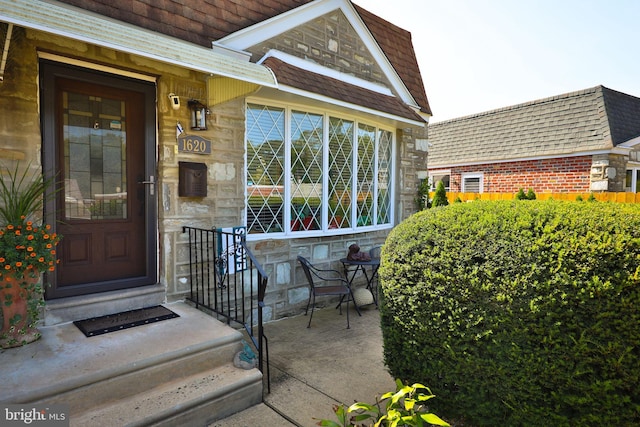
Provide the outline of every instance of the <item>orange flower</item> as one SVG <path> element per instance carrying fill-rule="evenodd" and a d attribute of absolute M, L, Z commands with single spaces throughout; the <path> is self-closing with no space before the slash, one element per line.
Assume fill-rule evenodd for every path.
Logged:
<path fill-rule="evenodd" d="M 22 262 L 18 261 L 15 263 L 16 267 L 20 267 L 22 266 Z"/>
<path fill-rule="evenodd" d="M 9 230 L 13 230 L 14 228 L 15 227 L 11 224 L 9 224 L 5 227 Z"/>
<path fill-rule="evenodd" d="M 47 238 L 48 240 L 50 236 L 48 234 L 44 234 L 43 237 L 46 241 Z"/>
<path fill-rule="evenodd" d="M 54 254 L 55 256 L 56 252 L 55 250 L 51 250 L 50 252 L 53 256 Z"/>
<path fill-rule="evenodd" d="M 34 251 L 33 247 L 28 247 L 26 248 L 28 252 L 32 252 Z"/>
<path fill-rule="evenodd" d="M 30 257 L 34 258 L 38 255 L 34 252 L 31 252 L 30 255 Z"/>
<path fill-rule="evenodd" d="M 18 229 L 15 231 L 15 235 L 19 236 L 20 234 L 21 236 L 21 232 L 20 229 Z"/>
<path fill-rule="evenodd" d="M 37 260 L 40 262 L 44 262 L 45 261 L 44 257 L 41 257 Z"/>
<path fill-rule="evenodd" d="M 31 221 L 29 221 L 25 224 L 28 226 L 32 226 L 33 222 Z"/>
<path fill-rule="evenodd" d="M 27 238 L 29 240 L 33 240 L 34 238 L 34 236 L 32 235 L 28 235 Z"/>
<path fill-rule="evenodd" d="M 11 266 L 9 265 L 5 265 L 5 270 L 10 270 L 11 268 Z"/>
<path fill-rule="evenodd" d="M 45 227 L 46 230 L 50 230 L 51 229 L 51 225 L 50 224 L 46 224 Z"/>
<path fill-rule="evenodd" d="M 49 267 L 48 270 L 50 271 L 54 271 L 55 269 L 55 267 L 51 266 L 53 267 Z"/>
<path fill-rule="evenodd" d="M 5 262 L 5 258 L 1 257 L 0 258 L 0 263 L 4 263 Z"/>
<path fill-rule="evenodd" d="M 52 246 L 51 242 L 50 244 L 49 242 L 46 246 L 47 249 L 50 249 Z"/>

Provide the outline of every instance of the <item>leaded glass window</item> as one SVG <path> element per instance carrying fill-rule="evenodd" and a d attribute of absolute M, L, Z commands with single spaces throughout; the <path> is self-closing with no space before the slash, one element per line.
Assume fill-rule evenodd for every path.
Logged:
<path fill-rule="evenodd" d="M 248 103 L 246 112 L 247 178 L 247 228 L 249 234 L 315 235 L 325 233 L 364 231 L 371 227 L 392 225 L 393 132 L 378 128 L 375 124 L 314 112 Z"/>

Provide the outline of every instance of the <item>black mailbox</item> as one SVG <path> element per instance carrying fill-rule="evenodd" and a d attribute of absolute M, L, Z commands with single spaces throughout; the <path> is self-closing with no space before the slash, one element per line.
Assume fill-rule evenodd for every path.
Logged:
<path fill-rule="evenodd" d="M 186 162 L 179 162 L 179 197 L 207 197 L 207 167 L 204 163 Z"/>

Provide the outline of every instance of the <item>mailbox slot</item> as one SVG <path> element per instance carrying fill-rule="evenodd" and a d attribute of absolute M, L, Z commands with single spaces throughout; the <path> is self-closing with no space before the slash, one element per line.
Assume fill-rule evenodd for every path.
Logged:
<path fill-rule="evenodd" d="M 207 197 L 207 167 L 204 163 L 186 162 L 179 162 L 179 197 Z"/>

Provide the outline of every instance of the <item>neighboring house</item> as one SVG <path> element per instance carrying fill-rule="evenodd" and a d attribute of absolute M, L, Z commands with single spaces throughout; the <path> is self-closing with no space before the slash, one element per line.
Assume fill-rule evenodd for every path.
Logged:
<path fill-rule="evenodd" d="M 615 91 L 602 86 L 592 88 L 429 125 L 428 175 L 434 188 L 438 181 L 443 181 L 447 190 L 453 192 L 465 192 L 516 193 L 520 188 L 531 189 L 538 193 L 640 192 L 640 98 Z"/>
<path fill-rule="evenodd" d="M 45 323 L 49 325 L 115 312 L 184 298 L 190 289 L 187 242 L 182 226 L 209 228 L 246 226 L 249 246 L 269 275 L 265 312 L 266 320 L 302 312 L 309 292 L 295 259 L 300 254 L 327 265 L 346 255 L 349 244 L 357 242 L 365 249 L 383 242 L 390 229 L 413 212 L 419 171 L 426 165 L 426 125 L 431 114 L 409 33 L 346 0 L 278 0 L 269 2 L 218 0 L 166 2 L 94 0 L 30 1 L 0 0 L 0 44 L 7 59 L 0 68 L 0 161 L 19 159 L 40 165 L 49 176 L 59 170 L 59 194 L 47 204 L 46 215 L 64 237 L 58 252 L 61 263 L 46 292 Z M 182 181 L 181 167 L 206 172 L 206 182 L 190 187 Z M 185 131 L 178 139 L 178 126 Z"/>

